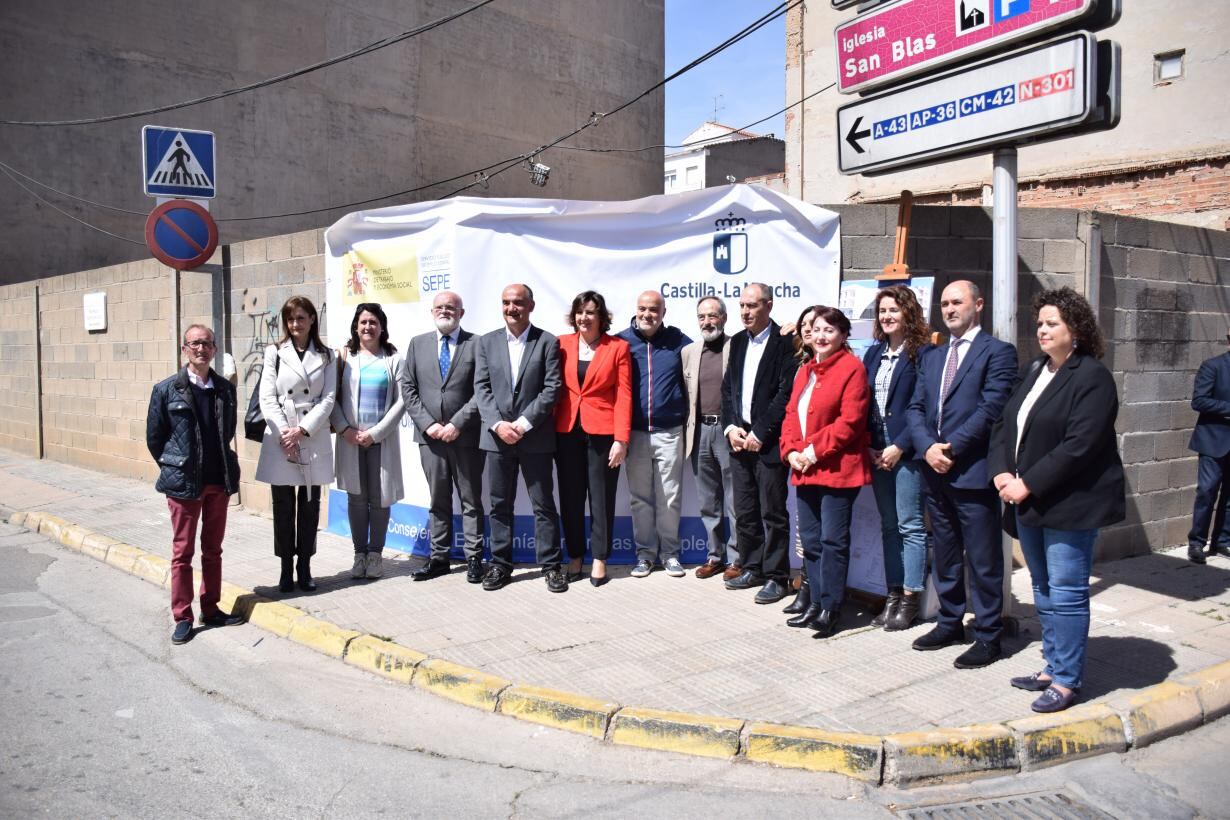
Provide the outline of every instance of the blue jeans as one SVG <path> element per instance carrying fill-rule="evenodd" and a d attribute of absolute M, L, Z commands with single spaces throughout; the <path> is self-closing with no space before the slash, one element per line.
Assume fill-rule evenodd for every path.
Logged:
<path fill-rule="evenodd" d="M 882 524 L 882 540 L 886 583 L 889 588 L 900 587 L 912 592 L 921 592 L 925 589 L 926 535 L 923 519 L 922 481 L 918 461 L 901 460 L 892 471 L 872 470 L 873 489 Z"/>
<path fill-rule="evenodd" d="M 1047 663 L 1045 671 L 1056 683 L 1074 690 L 1080 689 L 1084 670 L 1090 618 L 1089 585 L 1093 547 L 1098 531 L 1094 529 L 1064 531 L 1018 524 L 1019 540 L 1031 576 L 1036 608 L 1041 625 L 1044 658 Z"/>
<path fill-rule="evenodd" d="M 811 601 L 830 611 L 838 610 L 843 600 L 847 579 L 850 548 L 850 528 L 852 509 L 860 488 L 833 488 L 811 485 L 796 486 L 796 507 L 798 515 L 798 526 L 804 552 L 804 564 L 811 590 Z"/>

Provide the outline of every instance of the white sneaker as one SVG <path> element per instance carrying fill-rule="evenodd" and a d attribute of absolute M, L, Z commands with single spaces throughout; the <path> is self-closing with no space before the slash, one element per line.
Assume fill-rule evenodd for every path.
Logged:
<path fill-rule="evenodd" d="M 682 577 L 686 574 L 684 569 L 677 558 L 671 557 L 664 562 L 664 568 L 667 574 L 672 577 Z"/>
<path fill-rule="evenodd" d="M 652 573 L 652 563 L 643 559 L 642 560 L 638 560 L 631 572 L 631 577 L 641 578 L 646 577 Z"/>
<path fill-rule="evenodd" d="M 381 577 L 383 573 L 382 562 L 382 555 L 379 553 L 368 553 L 366 557 L 366 578 L 377 578 Z"/>
<path fill-rule="evenodd" d="M 367 557 L 365 553 L 359 552 L 355 552 L 354 561 L 350 574 L 352 579 L 361 579 L 365 577 L 367 562 Z"/>

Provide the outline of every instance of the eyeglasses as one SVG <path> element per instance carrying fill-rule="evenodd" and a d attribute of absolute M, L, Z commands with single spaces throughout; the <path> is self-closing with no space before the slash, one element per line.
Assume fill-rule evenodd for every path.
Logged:
<path fill-rule="evenodd" d="M 211 349 L 215 347 L 215 342 L 208 340 L 196 340 L 192 341 L 186 341 L 183 346 L 194 349 Z"/>

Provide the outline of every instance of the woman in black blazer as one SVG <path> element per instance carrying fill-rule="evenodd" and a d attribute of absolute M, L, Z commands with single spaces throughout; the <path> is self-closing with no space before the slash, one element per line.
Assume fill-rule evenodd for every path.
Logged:
<path fill-rule="evenodd" d="M 1098 530 L 1125 518 L 1124 475 L 1114 433 L 1119 399 L 1111 373 L 1098 360 L 1103 354 L 1103 341 L 1090 303 L 1069 287 L 1043 292 L 1034 300 L 1038 340 L 1044 355 L 1032 362 L 993 429 L 988 465 L 994 484 L 1005 504 L 1004 529 L 1018 538 L 1031 575 L 1036 608 L 1041 624 L 1045 669 L 1030 676 L 1011 679 L 1012 686 L 1042 693 L 1031 706 L 1036 712 L 1057 712 L 1073 704 L 1082 682 L 1089 626 L 1089 580 L 1093 549 Z"/>
<path fill-rule="evenodd" d="M 871 623 L 891 631 L 908 629 L 917 619 L 925 586 L 926 540 L 923 512 L 921 471 L 906 422 L 906 411 L 914 391 L 918 361 L 929 348 L 930 330 L 914 292 L 906 286 L 896 285 L 880 289 L 875 296 L 876 318 L 873 332 L 876 342 L 867 350 L 863 360 L 871 393 L 868 427 L 871 439 L 872 483 L 882 527 L 882 544 L 887 594 L 885 605 Z"/>

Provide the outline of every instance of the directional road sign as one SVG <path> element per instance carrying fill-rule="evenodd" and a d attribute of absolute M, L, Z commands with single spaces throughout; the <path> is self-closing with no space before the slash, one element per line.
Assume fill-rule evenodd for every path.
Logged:
<path fill-rule="evenodd" d="M 1122 0 L 898 0 L 878 7 L 834 28 L 839 92 L 867 91 L 977 54 L 987 52 L 1075 21 L 1108 24 L 1116 19 Z"/>
<path fill-rule="evenodd" d="M 145 230 L 146 242 L 155 257 L 168 266 L 181 270 L 195 269 L 206 262 L 212 255 L 218 245 L 218 232 L 216 224 L 208 211 L 198 203 L 187 200 L 171 200 L 156 207 L 147 219 Z"/>
<path fill-rule="evenodd" d="M 981 147 L 1017 143 L 1082 124 L 1094 114 L 1096 106 L 1096 39 L 1090 34 L 1081 32 L 948 71 L 910 85 L 842 106 L 837 112 L 839 170 L 844 174 L 866 173 L 920 164 L 943 157 L 967 153 Z"/>
<path fill-rule="evenodd" d="M 143 167 L 145 193 L 150 196 L 210 199 L 216 195 L 215 156 L 215 135 L 211 132 L 146 125 L 142 130 Z"/>

